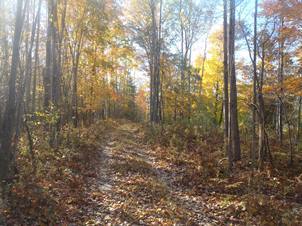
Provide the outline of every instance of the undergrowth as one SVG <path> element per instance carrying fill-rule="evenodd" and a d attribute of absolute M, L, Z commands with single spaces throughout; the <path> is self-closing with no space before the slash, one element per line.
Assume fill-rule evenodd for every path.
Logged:
<path fill-rule="evenodd" d="M 109 121 L 102 121 L 88 128 L 83 128 L 75 129 L 67 125 L 60 132 L 60 143 L 56 148 L 49 146 L 49 139 L 50 133 L 46 132 L 43 126 L 38 123 L 32 125 L 31 129 L 34 147 L 31 154 L 29 150 L 28 140 L 26 136 L 22 137 L 18 147 L 17 158 L 17 177 L 12 183 L 8 197 L 8 201 L 5 210 L 3 210 L 8 225 L 60 225 L 70 223 L 78 223 L 83 222 L 84 214 L 81 209 L 85 206 L 87 199 L 85 192 L 89 184 L 89 178 L 96 177 L 97 169 L 93 164 L 97 165 L 98 157 L 101 150 L 101 143 L 105 138 L 106 133 L 115 126 L 115 122 Z"/>
<path fill-rule="evenodd" d="M 293 166 L 289 166 L 286 156 L 288 155 L 286 146 L 282 148 L 274 142 L 272 146 L 272 152 L 274 160 L 274 167 L 267 163 L 262 171 L 252 168 L 249 156 L 250 152 L 250 142 L 242 142 L 242 160 L 235 163 L 233 170 L 229 172 L 227 161 L 223 149 L 223 137 L 222 132 L 217 129 L 209 130 L 205 132 L 199 127 L 184 123 L 178 123 L 163 126 L 145 126 L 145 138 L 151 141 L 154 149 L 161 158 L 173 165 L 176 170 L 176 176 L 174 182 L 175 186 L 181 186 L 185 189 L 192 189 L 196 195 L 202 195 L 206 194 L 214 196 L 216 204 L 220 207 L 216 209 L 218 215 L 222 215 L 221 208 L 225 210 L 224 215 L 228 216 L 228 221 L 236 224 L 241 221 L 259 225 L 299 225 L 302 221 L 302 183 L 301 179 L 302 167 L 301 161 L 302 153 L 295 153 L 295 161 Z M 226 205 L 224 200 L 228 196 L 228 204 Z"/>

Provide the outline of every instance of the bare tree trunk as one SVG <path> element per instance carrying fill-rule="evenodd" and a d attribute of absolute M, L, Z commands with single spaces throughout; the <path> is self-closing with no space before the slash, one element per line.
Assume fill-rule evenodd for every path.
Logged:
<path fill-rule="evenodd" d="M 16 80 L 19 66 L 20 48 L 20 42 L 21 38 L 24 19 L 22 12 L 23 4 L 23 0 L 17 0 L 17 10 L 16 15 L 15 28 L 13 42 L 13 48 L 11 68 L 10 76 L 9 81 L 9 87 L 8 100 L 6 106 L 2 128 L 0 136 L 1 147 L 0 152 L 0 180 L 6 179 L 10 174 L 13 162 L 14 162 L 14 156 L 13 143 L 14 133 L 16 114 Z"/>
<path fill-rule="evenodd" d="M 151 75 L 150 86 L 151 90 L 150 91 L 150 115 L 151 123 L 160 123 L 161 114 L 160 93 L 160 68 L 161 46 L 161 19 L 162 1 L 160 1 L 160 10 L 159 14 L 160 20 L 158 25 L 157 22 L 157 16 L 156 3 L 154 0 L 150 0 L 150 5 L 152 24 L 152 32 L 151 55 L 149 60 L 150 68 L 150 77 Z"/>
<path fill-rule="evenodd" d="M 188 78 L 188 121 L 192 120 L 191 119 L 192 105 L 191 90 L 191 57 L 192 51 L 190 48 L 189 53 L 190 51 L 189 56 L 189 63 Z"/>
<path fill-rule="evenodd" d="M 224 20 L 223 24 L 224 34 L 224 101 L 224 150 L 225 152 L 228 157 L 229 163 L 229 167 L 231 170 L 233 163 L 233 157 L 232 152 L 229 145 L 230 141 L 229 140 L 229 90 L 228 86 L 229 82 L 228 63 L 228 13 L 227 15 L 228 9 L 227 5 L 227 0 L 224 0 Z"/>
<path fill-rule="evenodd" d="M 35 174 L 37 169 L 36 156 L 35 158 L 34 149 L 34 142 L 32 136 L 32 134 L 30 130 L 30 126 L 29 128 L 27 117 L 29 116 L 26 116 L 24 122 L 25 129 L 27 134 L 27 137 L 29 145 L 29 153 L 31 158 L 31 162 L 33 169 L 33 174 Z M 26 110 L 24 110 L 25 114 L 27 113 Z"/>
<path fill-rule="evenodd" d="M 289 163 L 292 167 L 293 163 L 293 156 L 294 148 L 292 138 L 292 127 L 289 119 L 287 115 L 288 132 L 289 136 L 290 152 L 290 158 Z"/>
<path fill-rule="evenodd" d="M 205 39 L 204 48 L 203 57 L 201 72 L 200 90 L 200 95 L 202 95 L 203 87 L 202 88 L 203 82 L 203 81 L 205 70 L 205 65 L 207 58 L 207 53 L 208 37 L 209 33 L 208 32 Z M 227 14 L 226 13 L 226 18 L 223 19 L 226 20 L 226 25 L 224 25 L 225 27 L 227 33 Z M 227 43 L 227 34 L 226 32 L 226 41 Z M 226 4 L 228 3 L 223 3 Z M 227 53 L 226 55 L 227 58 Z M 227 52 L 227 48 L 226 51 Z M 226 6 L 227 8 L 227 5 Z"/>
<path fill-rule="evenodd" d="M 57 0 L 51 0 L 51 5 L 52 19 L 51 23 L 52 27 L 52 69 L 53 74 L 52 79 L 52 101 L 54 105 L 57 109 L 58 108 L 60 95 L 60 64 L 59 59 L 60 59 L 59 55 L 60 47 L 60 43 L 58 31 L 58 17 L 57 12 L 58 8 L 58 4 Z"/>
<path fill-rule="evenodd" d="M 9 79 L 9 47 L 7 31 L 6 26 L 6 20 L 7 22 L 5 15 L 4 1 L 0 0 L 0 9 L 1 11 L 0 20 L 1 46 L 1 63 L 0 67 L 1 71 L 0 78 L 0 83 L 3 84 L 7 84 Z M 4 88 L 1 91 L 0 104 L 3 106 L 6 100 L 3 98 L 7 96 L 7 88 L 2 87 Z M 2 121 L 4 113 L 4 107 L 1 107 L 0 110 L 0 126 L 2 123 Z"/>
<path fill-rule="evenodd" d="M 75 128 L 78 126 L 78 99 L 77 95 L 78 85 L 78 72 L 80 57 L 81 51 L 80 51 L 82 44 L 82 33 L 80 36 L 80 39 L 77 44 L 72 57 L 72 65 L 73 83 L 73 92 L 72 99 L 73 117 L 73 124 Z"/>
<path fill-rule="evenodd" d="M 301 140 L 301 115 L 302 101 L 302 97 L 299 97 L 299 104 L 298 113 L 297 128 L 296 143 L 297 151 L 299 151 Z"/>
<path fill-rule="evenodd" d="M 31 93 L 32 73 L 32 52 L 34 47 L 36 32 L 38 23 L 40 23 L 40 14 L 42 1 L 40 0 L 38 7 L 37 13 L 35 15 L 33 20 L 32 25 L 31 37 L 28 50 L 27 53 L 26 61 L 25 76 L 25 87 L 24 87 L 26 91 L 26 109 L 29 109 L 30 103 L 32 99 Z M 24 109 L 21 105 L 20 108 L 20 109 Z M 36 83 L 35 79 L 37 78 L 34 78 L 34 83 Z M 33 90 L 35 90 L 35 88 L 37 87 L 33 87 Z M 36 84 L 32 84 L 34 85 L 36 86 Z"/>
<path fill-rule="evenodd" d="M 44 85 L 44 108 L 47 109 L 49 108 L 51 101 L 52 91 L 51 86 L 52 72 L 53 74 L 52 65 L 52 18 L 52 8 L 49 0 L 48 2 L 48 19 L 47 32 L 46 51 L 46 66 L 43 77 L 44 77 L 43 81 Z"/>
<path fill-rule="evenodd" d="M 251 157 L 253 166 L 255 166 L 256 156 L 256 141 L 257 137 L 256 132 L 256 115 L 257 115 L 255 106 L 257 105 L 257 28 L 258 0 L 255 0 L 255 4 L 254 23 L 254 38 L 253 43 L 254 47 L 253 56 L 253 101 L 252 124 L 252 140 Z"/>
<path fill-rule="evenodd" d="M 279 141 L 282 146 L 283 144 L 283 102 L 282 97 L 283 99 L 283 90 L 284 70 L 284 40 L 283 33 L 284 23 L 284 19 L 282 16 L 280 23 L 281 23 L 280 28 L 280 32 L 279 37 L 280 35 L 280 41 L 279 46 L 280 44 L 279 51 L 279 70 L 278 81 L 280 88 L 280 99 L 278 105 L 278 129 Z"/>
<path fill-rule="evenodd" d="M 164 79 L 164 75 L 165 75 L 163 71 L 161 73 L 161 82 L 160 86 L 161 98 L 160 103 L 161 101 L 161 109 L 162 117 L 161 115 L 162 123 L 163 125 L 165 122 L 165 102 L 164 97 L 165 99 L 163 87 Z"/>
<path fill-rule="evenodd" d="M 37 73 L 39 65 L 39 55 L 40 37 L 40 28 L 41 12 L 42 0 L 40 0 L 39 3 L 37 17 L 37 32 L 35 48 L 35 63 L 33 75 L 33 79 L 32 96 L 32 112 L 35 112 L 36 110 L 36 97 L 37 79 Z"/>
<path fill-rule="evenodd" d="M 218 112 L 219 108 L 218 110 L 219 102 L 219 89 L 220 89 L 219 85 L 219 81 L 217 81 L 215 85 L 215 96 L 214 111 L 214 120 L 216 125 L 220 124 L 219 123 L 218 113 L 220 112 Z"/>
<path fill-rule="evenodd" d="M 229 61 L 230 83 L 230 116 L 231 138 L 231 145 L 234 156 L 234 160 L 237 161 L 241 159 L 240 139 L 238 122 L 237 99 L 237 87 L 236 82 L 235 59 L 235 8 L 236 8 L 235 4 L 235 0 L 230 0 L 230 18 L 229 41 Z"/>
<path fill-rule="evenodd" d="M 258 151 L 259 159 L 258 157 L 259 166 L 258 166 L 260 170 L 262 168 L 266 153 L 265 152 L 265 128 L 264 109 L 264 102 L 263 95 L 261 90 L 259 90 L 258 93 L 259 111 L 258 117 L 259 119 L 259 128 L 258 133 L 259 131 L 258 146 Z"/>
<path fill-rule="evenodd" d="M 180 21 L 181 39 L 181 48 L 180 71 L 181 86 L 180 91 L 180 103 L 181 107 L 180 111 L 180 115 L 181 119 L 184 115 L 184 111 L 183 108 L 184 104 L 184 100 L 185 90 L 184 92 L 185 86 L 185 67 L 184 48 L 184 26 L 183 24 L 181 12 L 182 12 L 183 2 L 182 0 L 179 0 L 179 17 Z"/>
<path fill-rule="evenodd" d="M 258 168 L 260 169 L 262 168 L 265 156 L 265 128 L 264 109 L 264 102 L 262 90 L 264 77 L 265 63 L 265 52 L 264 54 L 265 49 L 264 42 L 262 44 L 261 69 L 258 87 L 258 113 L 258 118 L 259 122 L 258 129 L 259 134 L 258 135 Z"/>
<path fill-rule="evenodd" d="M 22 119 L 24 107 L 22 106 L 26 103 L 24 103 L 24 96 L 27 85 L 29 78 L 29 73 L 26 73 L 30 66 L 31 68 L 27 55 L 29 51 L 30 25 L 30 21 L 29 17 L 30 13 L 28 8 L 27 6 L 25 10 L 25 7 L 23 11 L 24 19 L 24 26 L 25 30 L 24 34 L 25 38 L 25 66 L 23 70 L 21 63 L 19 64 L 20 70 L 20 82 L 16 84 L 20 85 L 16 88 L 18 89 L 16 100 L 16 114 L 15 131 L 16 131 L 15 135 L 15 139 L 19 139 L 18 138 L 20 134 L 22 123 Z M 21 61 L 21 59 L 18 60 Z M 26 16 L 26 21 L 25 19 Z"/>
<path fill-rule="evenodd" d="M 49 110 L 49 104 L 51 103 L 53 104 L 52 113 L 58 115 L 57 120 L 50 125 L 51 133 L 50 140 L 50 144 L 55 147 L 57 146 L 58 142 L 58 135 L 60 128 L 61 116 L 59 111 L 61 90 L 60 66 L 61 62 L 60 63 L 61 57 L 59 57 L 60 51 L 60 39 L 58 29 L 58 0 L 48 0 L 48 28 L 47 32 L 46 55 L 46 71 L 44 81 L 45 96 L 44 107 Z"/>
<path fill-rule="evenodd" d="M 160 0 L 159 5 L 159 23 L 157 27 L 158 27 L 157 46 L 157 63 L 158 67 L 157 74 L 157 85 L 156 83 L 157 89 L 157 107 L 158 111 L 157 112 L 158 122 L 159 124 L 162 120 L 162 114 L 161 95 L 161 58 L 162 40 L 162 9 L 163 5 L 162 0 Z"/>
<path fill-rule="evenodd" d="M 175 91 L 174 106 L 174 114 L 173 118 L 176 123 L 177 117 L 177 101 L 178 103 L 177 96 L 177 92 Z"/>

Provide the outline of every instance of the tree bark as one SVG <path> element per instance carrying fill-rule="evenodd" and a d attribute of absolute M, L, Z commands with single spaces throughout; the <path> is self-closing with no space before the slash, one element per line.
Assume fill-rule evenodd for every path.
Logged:
<path fill-rule="evenodd" d="M 302 97 L 299 97 L 299 102 L 298 113 L 297 128 L 296 143 L 297 151 L 299 151 L 301 140 L 301 115 L 302 101 Z"/>
<path fill-rule="evenodd" d="M 229 87 L 228 89 L 229 83 L 228 62 L 228 13 L 227 0 L 224 0 L 224 19 L 223 23 L 224 37 L 224 46 L 223 44 L 224 52 L 224 101 L 224 150 L 227 156 L 228 156 L 229 166 L 230 170 L 232 168 L 233 160 L 232 152 L 229 145 L 230 141 L 229 140 Z"/>
<path fill-rule="evenodd" d="M 255 106 L 257 105 L 257 28 L 258 0 L 255 0 L 255 4 L 254 23 L 254 32 L 253 45 L 254 49 L 253 54 L 253 98 L 252 125 L 252 140 L 251 157 L 253 166 L 255 166 L 256 156 L 256 141 L 257 137 L 256 132 L 256 118 L 257 114 Z"/>
<path fill-rule="evenodd" d="M 72 97 L 73 119 L 73 124 L 76 129 L 78 125 L 78 99 L 77 95 L 78 87 L 78 72 L 80 57 L 81 53 L 82 39 L 82 32 L 81 32 L 79 40 L 78 39 L 74 53 L 72 50 L 72 65 L 73 83 L 73 93 Z"/>
<path fill-rule="evenodd" d="M 282 97 L 283 99 L 283 90 L 284 70 L 284 40 L 283 33 L 284 23 L 284 19 L 282 16 L 280 19 L 280 23 L 279 44 L 279 66 L 278 81 L 280 88 L 280 92 L 279 96 L 280 96 L 278 104 L 278 132 L 280 145 L 283 145 L 283 106 L 284 108 Z"/>
<path fill-rule="evenodd" d="M 160 68 L 161 46 L 161 19 L 162 1 L 160 1 L 160 5 L 159 14 L 160 19 L 157 24 L 157 11 L 156 4 L 155 0 L 150 0 L 150 6 L 152 25 L 152 31 L 151 52 L 149 61 L 150 67 L 150 117 L 151 123 L 156 123 L 156 124 L 160 123 L 161 118 L 160 89 Z"/>
<path fill-rule="evenodd" d="M 37 75 L 39 64 L 39 55 L 40 37 L 40 29 L 41 23 L 40 25 L 41 16 L 41 12 L 42 0 L 40 0 L 38 8 L 39 6 L 37 17 L 37 31 L 35 47 L 35 62 L 33 75 L 33 79 L 32 96 L 32 109 L 31 107 L 32 112 L 35 112 L 36 110 L 36 97 L 37 79 Z"/>
<path fill-rule="evenodd" d="M 230 18 L 229 41 L 229 62 L 230 84 L 230 119 L 231 141 L 231 146 L 234 156 L 234 161 L 237 161 L 241 159 L 240 139 L 238 121 L 237 98 L 237 86 L 236 81 L 235 58 L 235 8 L 236 8 L 235 4 L 235 0 L 230 0 Z"/>
<path fill-rule="evenodd" d="M 0 179 L 1 181 L 5 179 L 10 175 L 13 162 L 14 162 L 14 152 L 13 148 L 14 144 L 13 140 L 14 134 L 15 123 L 16 115 L 16 82 L 19 64 L 20 50 L 20 43 L 22 32 L 23 27 L 24 19 L 22 11 L 23 5 L 23 0 L 17 0 L 17 10 L 16 15 L 14 35 L 13 42 L 13 48 L 11 68 L 9 81 L 9 85 L 8 100 L 6 106 L 0 139 L 1 144 L 0 149 Z"/>
<path fill-rule="evenodd" d="M 52 9 L 51 5 L 50 0 L 48 2 L 48 19 L 47 32 L 46 51 L 46 67 L 44 73 L 43 72 L 44 76 L 43 82 L 44 84 L 44 108 L 46 111 L 49 107 L 51 102 L 52 91 L 51 86 L 52 72 L 53 74 L 52 65 L 52 18 Z"/>

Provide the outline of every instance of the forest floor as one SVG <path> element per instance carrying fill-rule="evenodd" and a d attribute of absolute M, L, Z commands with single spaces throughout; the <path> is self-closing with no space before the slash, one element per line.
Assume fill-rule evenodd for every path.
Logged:
<path fill-rule="evenodd" d="M 86 225 L 220 225 L 232 224 L 237 225 L 244 225 L 248 223 L 254 225 L 274 225 L 278 222 L 285 225 L 293 225 L 301 223 L 302 205 L 286 198 L 273 200 L 273 195 L 268 194 L 264 195 L 246 192 L 242 187 L 246 185 L 244 180 L 211 178 L 215 183 L 206 180 L 197 186 L 189 180 L 195 180 L 199 175 L 201 180 L 204 175 L 194 172 L 188 173 L 191 163 L 193 167 L 195 159 L 193 155 L 185 156 L 160 147 L 148 144 L 144 128 L 138 124 L 128 122 L 117 125 L 107 134 L 99 155 L 99 167 L 97 177 L 92 179 L 89 194 L 91 203 L 87 206 L 91 208 L 87 217 Z M 278 212 L 281 208 L 286 208 L 282 212 Z M 277 212 L 272 206 L 276 205 Z M 292 220 L 297 218 L 297 222 Z"/>
<path fill-rule="evenodd" d="M 100 155 L 100 164 L 99 174 L 92 184 L 91 188 L 92 202 L 98 207 L 93 209 L 91 220 L 86 224 L 100 225 L 104 224 L 119 225 L 171 225 L 176 224 L 185 225 L 204 225 L 212 223 L 218 223 L 219 220 L 207 213 L 208 197 L 193 195 L 190 190 L 180 187 L 174 185 L 175 173 L 172 166 L 166 161 L 161 158 L 156 151 L 144 143 L 144 134 L 140 132 L 138 125 L 129 123 L 119 126 L 107 135 L 108 139 Z"/>
<path fill-rule="evenodd" d="M 276 176 L 274 171 L 254 172 L 239 165 L 233 176 L 221 175 L 218 167 L 212 164 L 210 159 L 199 160 L 199 154 L 193 153 L 182 153 L 159 145 L 151 144 L 146 136 L 146 129 L 142 125 L 126 121 L 110 122 L 108 126 L 99 123 L 88 129 L 76 133 L 76 138 L 77 145 L 65 145 L 54 152 L 55 157 L 49 154 L 49 149 L 44 154 L 40 149 L 40 158 L 43 170 L 35 177 L 30 173 L 23 175 L 12 188 L 10 205 L 4 210 L 7 219 L 7 225 L 138 225 L 301 225 L 302 219 L 302 184 L 296 182 L 294 177 L 283 175 L 278 171 Z"/>

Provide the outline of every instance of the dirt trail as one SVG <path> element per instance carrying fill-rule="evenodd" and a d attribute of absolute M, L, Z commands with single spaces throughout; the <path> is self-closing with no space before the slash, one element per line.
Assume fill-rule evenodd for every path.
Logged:
<path fill-rule="evenodd" d="M 98 177 L 93 181 L 89 192 L 91 207 L 88 211 L 89 219 L 86 223 L 88 225 L 216 225 L 217 221 L 206 216 L 203 212 L 205 203 L 203 197 L 190 195 L 190 191 L 186 191 L 173 185 L 173 181 L 174 175 L 172 167 L 163 163 L 157 155 L 156 151 L 151 149 L 143 140 L 143 135 L 137 124 L 126 123 L 119 126 L 112 131 L 107 136 L 107 140 L 100 153 L 100 161 Z"/>

